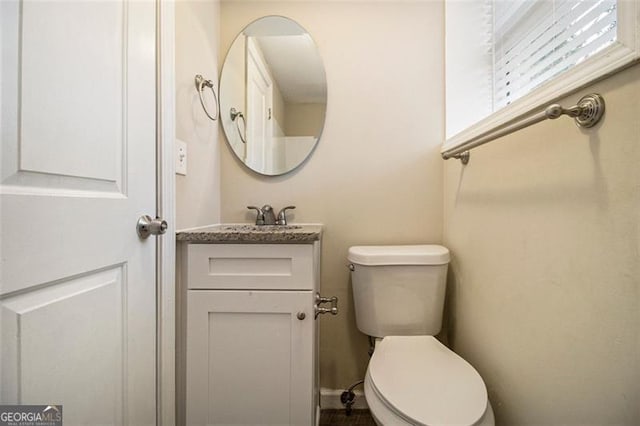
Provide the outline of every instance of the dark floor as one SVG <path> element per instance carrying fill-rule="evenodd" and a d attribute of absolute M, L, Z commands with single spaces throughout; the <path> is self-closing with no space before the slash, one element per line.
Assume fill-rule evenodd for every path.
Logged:
<path fill-rule="evenodd" d="M 362 409 L 352 410 L 351 415 L 347 416 L 344 409 L 327 409 L 321 410 L 320 421 L 320 426 L 376 426 L 376 425 L 369 411 L 370 410 Z"/>

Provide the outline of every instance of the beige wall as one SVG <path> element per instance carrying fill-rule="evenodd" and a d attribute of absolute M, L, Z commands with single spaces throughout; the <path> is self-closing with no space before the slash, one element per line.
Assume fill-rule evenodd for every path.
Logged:
<path fill-rule="evenodd" d="M 326 103 L 288 103 L 286 106 L 286 119 L 285 134 L 288 136 L 317 136 L 321 134 L 325 117 L 326 107 Z"/>
<path fill-rule="evenodd" d="M 188 143 L 188 170 L 186 176 L 176 175 L 176 202 L 177 230 L 219 222 L 220 214 L 220 177 L 218 131 L 218 122 L 212 122 L 205 114 L 200 103 L 194 84 L 195 74 L 201 74 L 206 78 L 214 81 L 217 89 L 218 72 L 219 20 L 219 0 L 201 1 L 177 0 L 175 9 L 176 31 L 175 61 L 176 73 L 176 137 Z M 207 90 L 205 100 L 212 102 L 211 93 Z"/>
<path fill-rule="evenodd" d="M 454 349 L 477 368 L 487 384 L 499 424 L 592 424 L 640 424 L 640 270 L 639 266 L 640 148 L 640 66 L 636 66 L 580 92 L 596 91 L 605 97 L 607 110 L 603 123 L 591 131 L 578 131 L 571 119 L 544 122 L 473 151 L 469 165 L 463 168 L 457 161 L 447 161 L 445 169 L 445 215 L 444 242 L 453 252 L 449 286 L 449 340 Z M 581 95 L 572 95 L 561 101 L 562 105 L 572 105 Z"/>
<path fill-rule="evenodd" d="M 356 329 L 346 257 L 348 246 L 361 244 L 441 242 L 442 224 L 442 162 L 439 156 L 439 145 L 443 138 L 443 5 L 438 2 L 371 2 L 364 7 L 362 3 L 321 1 L 253 2 L 223 1 L 221 5 L 221 59 L 238 32 L 249 22 L 263 15 L 280 14 L 293 18 L 308 30 L 317 43 L 326 68 L 328 84 L 328 104 L 326 122 L 322 138 L 310 159 L 300 169 L 281 177 L 265 178 L 247 170 L 233 156 L 226 144 L 221 150 L 222 220 L 226 222 L 245 222 L 255 219 L 246 209 L 247 205 L 272 204 L 276 209 L 291 204 L 298 206 L 290 216 L 293 222 L 320 222 L 325 224 L 322 257 L 322 293 L 340 297 L 340 314 L 336 317 L 321 317 L 321 384 L 325 387 L 340 389 L 363 377 L 368 358 L 366 338 Z"/>

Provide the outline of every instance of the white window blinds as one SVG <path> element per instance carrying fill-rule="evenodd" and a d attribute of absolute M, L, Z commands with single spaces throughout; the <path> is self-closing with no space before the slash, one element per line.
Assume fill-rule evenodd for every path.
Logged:
<path fill-rule="evenodd" d="M 493 111 L 498 110 L 531 91 L 546 81 L 583 61 L 616 41 L 617 10 L 615 0 L 494 0 L 493 5 L 493 46 L 494 50 L 493 83 Z"/>

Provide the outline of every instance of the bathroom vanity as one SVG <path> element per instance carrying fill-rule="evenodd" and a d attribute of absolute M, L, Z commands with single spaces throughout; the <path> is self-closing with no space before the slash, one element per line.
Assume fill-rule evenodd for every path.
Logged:
<path fill-rule="evenodd" d="M 318 323 L 315 319 L 318 301 L 321 231 L 320 225 L 271 226 L 231 225 L 215 226 L 177 233 L 178 251 L 177 295 L 178 317 L 178 419 L 190 424 L 250 424 L 315 425 L 319 417 L 318 350 Z M 329 307 L 320 311 L 332 311 Z"/>

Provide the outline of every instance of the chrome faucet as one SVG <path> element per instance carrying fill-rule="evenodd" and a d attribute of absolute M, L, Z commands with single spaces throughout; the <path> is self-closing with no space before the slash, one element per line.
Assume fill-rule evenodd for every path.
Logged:
<path fill-rule="evenodd" d="M 287 206 L 280 210 L 277 221 L 272 206 L 267 204 L 260 208 L 253 206 L 247 206 L 248 209 L 256 210 L 257 214 L 256 219 L 256 226 L 267 225 L 287 225 L 286 210 L 291 209 L 295 209 L 295 206 Z"/>

